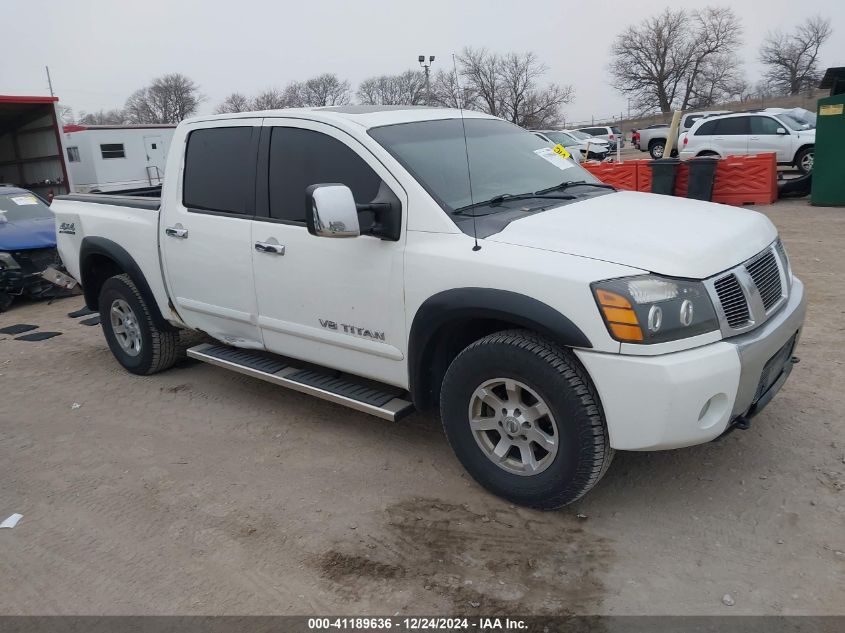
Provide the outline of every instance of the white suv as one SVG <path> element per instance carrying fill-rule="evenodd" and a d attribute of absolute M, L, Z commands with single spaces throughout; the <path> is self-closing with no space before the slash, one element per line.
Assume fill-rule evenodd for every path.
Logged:
<path fill-rule="evenodd" d="M 747 155 L 773 152 L 777 153 L 777 163 L 784 165 L 794 165 L 804 174 L 812 171 L 814 157 L 815 129 L 787 113 L 773 113 L 761 111 L 714 116 L 700 119 L 680 138 L 681 158 L 686 159 L 698 156 L 714 156 Z"/>
<path fill-rule="evenodd" d="M 610 151 L 615 151 L 618 142 L 620 149 L 624 148 L 624 138 L 620 129 L 615 126 L 599 126 L 595 127 L 591 127 L 577 128 L 577 131 L 602 139 L 608 142 Z"/>

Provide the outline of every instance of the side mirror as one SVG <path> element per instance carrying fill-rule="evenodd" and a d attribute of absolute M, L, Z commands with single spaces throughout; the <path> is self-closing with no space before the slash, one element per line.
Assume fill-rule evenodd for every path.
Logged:
<path fill-rule="evenodd" d="M 360 236 L 360 227 L 358 217 L 358 211 L 351 190 L 346 185 L 330 183 L 312 185 L 306 188 L 306 218 L 308 233 L 320 237 L 343 238 Z"/>
<path fill-rule="evenodd" d="M 782 127 L 778 127 L 776 131 L 777 134 L 780 135 L 786 135 L 787 133 L 786 129 Z"/>

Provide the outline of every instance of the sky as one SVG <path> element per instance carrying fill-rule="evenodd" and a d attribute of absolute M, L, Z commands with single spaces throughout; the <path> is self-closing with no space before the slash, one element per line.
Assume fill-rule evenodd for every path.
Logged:
<path fill-rule="evenodd" d="M 434 69 L 451 69 L 451 55 L 466 46 L 485 47 L 495 52 L 534 51 L 548 67 L 546 79 L 575 87 L 575 101 L 563 108 L 570 122 L 627 113 L 626 99 L 611 87 L 607 70 L 611 42 L 617 33 L 670 5 L 674 8 L 703 6 L 701 2 L 654 0 L 623 1 L 595 0 L 576 3 L 569 0 L 500 1 L 496 0 L 309 0 L 237 0 L 145 0 L 131 3 L 119 0 L 1 0 L 5 26 L 0 42 L 0 94 L 35 95 L 49 94 L 44 66 L 49 66 L 55 94 L 76 112 L 122 107 L 127 96 L 157 76 L 178 71 L 196 80 L 206 98 L 198 113 L 209 112 L 233 90 L 248 94 L 325 72 L 335 72 L 355 85 L 366 77 L 418 68 L 417 55 L 435 55 Z M 804 18 L 818 13 L 831 18 L 834 34 L 821 50 L 821 66 L 845 66 L 845 3 L 840 0 L 732 0 L 728 2 L 711 1 L 714 6 L 731 6 L 745 25 L 741 52 L 747 78 L 754 84 L 762 71 L 756 53 L 768 30 L 789 29 Z"/>

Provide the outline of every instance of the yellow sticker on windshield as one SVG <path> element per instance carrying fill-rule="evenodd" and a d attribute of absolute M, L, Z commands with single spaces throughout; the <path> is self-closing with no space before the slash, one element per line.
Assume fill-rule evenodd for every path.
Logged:
<path fill-rule="evenodd" d="M 553 151 L 557 154 L 565 158 L 571 158 L 571 154 L 565 149 L 565 147 L 560 144 L 556 144 L 553 148 Z"/>

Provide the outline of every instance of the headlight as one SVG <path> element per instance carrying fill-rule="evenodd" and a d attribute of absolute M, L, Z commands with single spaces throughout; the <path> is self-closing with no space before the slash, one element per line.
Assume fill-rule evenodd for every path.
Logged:
<path fill-rule="evenodd" d="M 655 275 L 644 275 L 633 277 L 614 279 L 591 284 L 594 295 L 611 336 L 622 342 L 645 344 L 657 343 L 685 338 L 716 330 L 720 327 L 716 314 L 706 289 L 701 282 L 660 277 Z"/>
<path fill-rule="evenodd" d="M 20 267 L 10 253 L 0 252 L 0 270 L 4 270 L 19 269 Z"/>

